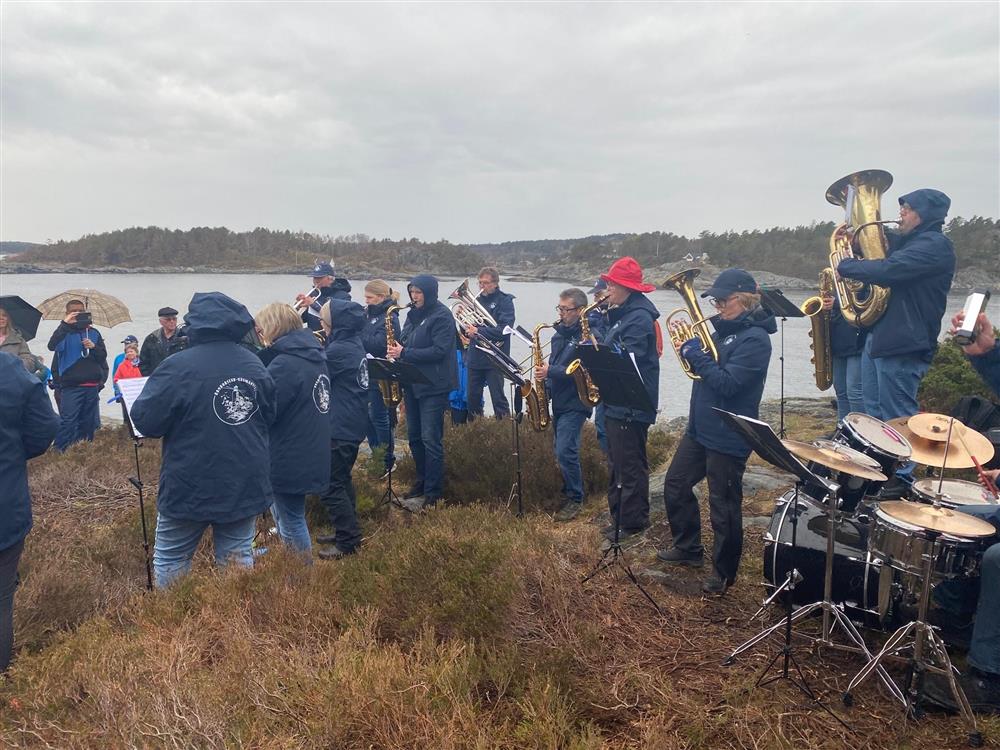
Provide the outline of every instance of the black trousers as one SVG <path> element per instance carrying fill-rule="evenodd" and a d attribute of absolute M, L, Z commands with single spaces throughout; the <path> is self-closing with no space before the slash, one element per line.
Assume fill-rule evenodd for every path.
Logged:
<path fill-rule="evenodd" d="M 629 531 L 643 529 L 649 525 L 649 469 L 646 450 L 648 424 L 606 417 L 605 426 L 609 457 L 610 471 L 608 494 L 608 504 L 613 524 L 620 503 L 621 509 L 620 525 L 622 530 Z"/>
<path fill-rule="evenodd" d="M 491 367 L 487 369 L 469 369 L 467 375 L 467 392 L 466 397 L 469 417 L 482 416 L 484 406 L 483 391 L 484 385 L 488 387 L 495 416 L 499 419 L 508 416 L 510 412 L 510 406 L 505 394 L 506 385 L 504 379 L 496 369 Z"/>
<path fill-rule="evenodd" d="M 0 673 L 6 672 L 11 659 L 14 636 L 13 623 L 13 612 L 14 594 L 19 582 L 18 573 L 18 565 L 24 546 L 23 539 L 3 550 L 0 550 Z"/>
<path fill-rule="evenodd" d="M 355 491 L 352 478 L 352 470 L 358 454 L 359 443 L 349 441 L 331 440 L 331 474 L 329 488 L 319 497 L 327 511 L 331 522 L 335 529 L 335 543 L 338 548 L 349 553 L 357 547 L 363 536 L 357 519 Z"/>
<path fill-rule="evenodd" d="M 714 568 L 719 577 L 731 581 L 735 580 L 742 552 L 743 539 L 742 516 L 742 478 L 746 464 L 745 459 L 709 450 L 685 433 L 680 443 L 665 477 L 664 488 L 664 502 L 673 537 L 673 547 L 692 555 L 702 554 L 700 509 L 692 488 L 703 479 L 708 478 L 710 520 L 714 535 L 712 558 Z"/>

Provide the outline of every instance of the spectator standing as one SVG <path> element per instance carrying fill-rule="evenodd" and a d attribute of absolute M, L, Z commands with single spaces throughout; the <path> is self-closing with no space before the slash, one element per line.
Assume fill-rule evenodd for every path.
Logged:
<path fill-rule="evenodd" d="M 145 338 L 140 351 L 140 369 L 143 376 L 150 376 L 160 364 L 168 357 L 182 350 L 187 345 L 187 337 L 178 333 L 177 321 L 178 311 L 170 306 L 159 309 L 158 314 L 160 327 Z"/>
<path fill-rule="evenodd" d="M 99 331 L 91 326 L 89 313 L 85 313 L 84 303 L 79 300 L 70 300 L 66 306 L 66 315 L 48 341 L 48 349 L 54 352 L 53 369 L 58 375 L 60 426 L 55 439 L 56 449 L 64 452 L 71 444 L 83 440 L 91 440 L 100 423 L 99 408 L 99 393 L 108 377 L 107 353 L 103 339 Z"/>

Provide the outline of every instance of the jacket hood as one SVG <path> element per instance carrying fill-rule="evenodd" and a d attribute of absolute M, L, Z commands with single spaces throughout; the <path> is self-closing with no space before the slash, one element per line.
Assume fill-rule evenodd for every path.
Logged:
<path fill-rule="evenodd" d="M 648 312 L 654 321 L 660 317 L 660 313 L 650 300 L 643 293 L 633 292 L 622 306 L 622 308 L 626 308 L 630 310 L 642 310 Z"/>
<path fill-rule="evenodd" d="M 900 205 L 907 203 L 920 217 L 922 226 L 944 221 L 950 208 L 951 200 L 946 194 L 935 189 L 919 189 L 898 198 Z"/>
<path fill-rule="evenodd" d="M 358 332 L 366 325 L 367 321 L 364 308 L 359 304 L 352 301 L 333 299 L 324 305 L 324 312 L 329 311 L 329 321 L 331 328 L 331 334 L 341 331 L 353 334 Z"/>
<path fill-rule="evenodd" d="M 187 334 L 191 339 L 192 344 L 213 340 L 226 340 L 238 342 L 254 327 L 254 320 L 245 306 L 221 292 L 194 293 L 187 312 L 183 317 L 187 328 Z"/>
<path fill-rule="evenodd" d="M 410 287 L 416 287 L 424 293 L 425 299 L 424 308 L 428 307 L 438 301 L 438 292 L 439 290 L 438 281 L 433 275 L 423 274 L 412 278 L 408 285 L 408 292 Z"/>
<path fill-rule="evenodd" d="M 385 314 L 389 307 L 398 304 L 391 298 L 387 298 L 383 302 L 372 305 L 367 305 L 365 311 L 368 316 L 373 317 Z"/>
<path fill-rule="evenodd" d="M 275 354 L 286 354 L 297 357 L 310 362 L 323 363 L 325 359 L 322 346 L 310 330 L 306 329 L 296 329 L 276 340 L 269 349 Z"/>
<path fill-rule="evenodd" d="M 757 327 L 761 328 L 770 335 L 777 332 L 777 325 L 775 316 L 762 307 L 757 308 L 734 320 L 729 321 L 723 320 L 717 315 L 712 318 L 713 327 L 720 336 L 729 335 L 745 328 Z"/>
<path fill-rule="evenodd" d="M 336 277 L 330 286 L 330 288 L 335 292 L 344 292 L 348 294 L 351 292 L 351 286 L 349 282 L 346 278 Z"/>

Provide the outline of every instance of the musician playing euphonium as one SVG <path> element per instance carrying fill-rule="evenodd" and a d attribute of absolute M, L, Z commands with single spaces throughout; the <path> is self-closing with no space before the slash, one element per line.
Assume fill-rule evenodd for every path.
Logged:
<path fill-rule="evenodd" d="M 644 293 L 653 291 L 656 287 L 643 281 L 642 270 L 634 258 L 627 256 L 616 261 L 601 278 L 607 283 L 609 309 L 607 330 L 600 344 L 634 356 L 636 365 L 654 408 L 648 412 L 607 404 L 605 423 L 611 473 L 608 492 L 608 503 L 612 518 L 612 525 L 604 530 L 605 537 L 612 540 L 615 533 L 614 520 L 620 503 L 621 534 L 625 537 L 640 533 L 649 526 L 649 470 L 646 449 L 648 427 L 655 422 L 659 380 L 658 319 L 660 314 Z"/>
<path fill-rule="evenodd" d="M 556 521 L 568 521 L 578 516 L 584 495 L 583 478 L 579 452 L 581 429 L 593 410 L 580 400 L 573 378 L 566 373 L 566 366 L 579 357 L 577 349 L 581 335 L 580 315 L 588 300 L 583 291 L 577 288 L 568 288 L 560 294 L 557 307 L 559 321 L 554 328 L 548 362 L 536 367 L 534 375 L 537 380 L 547 379 L 551 403 L 556 458 L 563 478 L 562 494 L 564 502 L 556 515 Z"/>
<path fill-rule="evenodd" d="M 386 344 L 387 339 L 386 316 L 387 310 L 391 307 L 399 305 L 399 293 L 391 289 L 388 283 L 380 278 L 367 283 L 364 290 L 364 297 L 366 308 L 367 324 L 363 330 L 361 336 L 366 352 L 374 357 L 385 358 L 387 353 Z M 387 408 L 377 381 L 370 378 L 369 385 L 369 396 L 367 437 L 369 446 L 372 450 L 380 446 L 385 446 L 384 464 L 387 472 L 395 460 L 393 426 L 394 414 Z M 398 316 L 398 312 L 393 312 L 391 322 L 397 342 L 401 332 Z"/>
<path fill-rule="evenodd" d="M 703 592 L 722 594 L 735 582 L 742 552 L 742 478 L 750 450 L 746 442 L 724 423 L 714 407 L 756 419 L 771 356 L 770 335 L 778 331 L 774 316 L 761 307 L 757 284 L 748 272 L 736 268 L 723 271 L 701 297 L 709 299 L 718 312 L 711 320 L 716 332 L 712 335 L 719 361 L 704 351 L 699 338 L 675 342 L 675 347 L 699 377 L 693 383 L 687 429 L 668 468 L 664 485 L 664 500 L 673 538 L 673 546 L 656 554 L 663 562 L 700 568 L 703 564 L 700 509 L 692 488 L 707 476 L 710 516 L 714 537 L 712 574 L 703 582 Z"/>
<path fill-rule="evenodd" d="M 476 300 L 492 317 L 497 325 L 467 325 L 465 331 L 468 337 L 482 336 L 499 345 L 505 354 L 510 354 L 510 336 L 503 333 L 505 327 L 514 325 L 515 319 L 514 296 L 499 290 L 499 273 L 495 267 L 483 267 L 477 276 L 481 292 Z M 468 379 L 467 401 L 469 417 L 483 415 L 483 386 L 488 387 L 495 417 L 499 419 L 509 415 L 510 409 L 505 393 L 505 384 L 501 375 L 478 349 L 473 346 L 469 348 L 466 362 Z"/>

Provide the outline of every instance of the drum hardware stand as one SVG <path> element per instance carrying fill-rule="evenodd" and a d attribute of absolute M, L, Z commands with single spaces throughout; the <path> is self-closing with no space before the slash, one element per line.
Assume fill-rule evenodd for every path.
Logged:
<path fill-rule="evenodd" d="M 967 741 L 971 747 L 982 747 L 983 740 L 967 698 L 955 678 L 956 670 L 949 657 L 944 643 L 927 620 L 931 583 L 936 547 L 940 532 L 924 529 L 923 533 L 931 544 L 931 551 L 926 557 L 921 594 L 917 618 L 898 629 L 888 640 L 880 652 L 853 678 L 843 696 L 844 704 L 850 706 L 853 702 L 852 690 L 862 682 L 876 669 L 881 669 L 880 664 L 886 658 L 899 655 L 903 651 L 912 648 L 912 653 L 907 660 L 909 664 L 905 680 L 905 694 L 892 682 L 893 695 L 902 702 L 908 715 L 918 720 L 923 712 L 919 705 L 923 692 L 923 681 L 927 672 L 945 676 L 962 717 L 970 728 Z"/>

